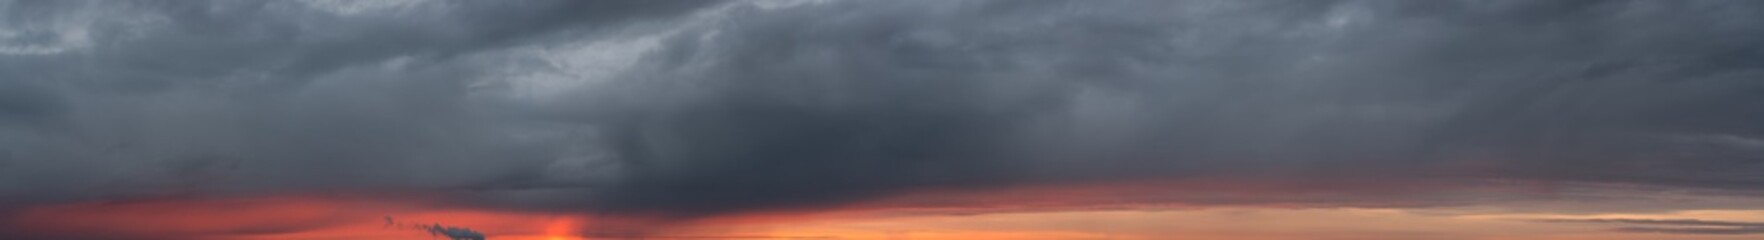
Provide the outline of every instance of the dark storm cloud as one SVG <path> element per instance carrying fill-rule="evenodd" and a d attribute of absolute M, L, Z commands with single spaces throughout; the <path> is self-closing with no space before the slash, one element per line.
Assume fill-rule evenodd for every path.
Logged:
<path fill-rule="evenodd" d="M 270 2 L 142 1 L 138 2 L 10 1 L 4 3 L 6 47 L 0 63 L 0 148 L 9 158 L 0 190 L 7 202 L 198 193 L 273 192 L 348 187 L 393 188 L 467 185 L 525 173 L 515 169 L 543 167 L 529 150 L 545 144 L 511 143 L 502 128 L 515 129 L 500 114 L 497 97 L 481 94 L 486 70 L 505 59 L 477 53 L 581 35 L 633 21 L 681 14 L 706 1 L 645 1 L 641 4 L 608 1 L 430 2 L 288 1 Z"/>
<path fill-rule="evenodd" d="M 444 191 L 470 203 L 504 207 L 686 217 L 751 210 L 829 206 L 926 188 L 984 188 L 1054 183 L 1224 177 L 1295 183 L 1345 179 L 1418 183 L 1486 178 L 1742 189 L 1764 186 L 1764 82 L 1764 29 L 1756 26 L 1764 7 L 1748 1 L 812 1 L 791 2 L 623 1 L 406 2 L 402 1 L 168 2 L 97 3 L 7 1 L 0 55 L 0 194 L 9 201 L 38 202 L 167 195 L 225 195 L 337 190 Z"/>
<path fill-rule="evenodd" d="M 923 187 L 980 187 L 1041 182 L 1110 179 L 1256 176 L 1296 181 L 1362 178 L 1426 182 L 1461 177 L 1510 178 L 1744 188 L 1761 185 L 1758 110 L 1762 32 L 1750 27 L 1760 6 L 1737 2 L 1249 2 L 844 2 L 764 12 L 736 12 L 730 21 L 675 36 L 617 83 L 580 94 L 587 99 L 560 104 L 609 129 L 605 137 L 633 175 L 599 193 L 592 202 L 613 209 L 662 209 L 708 212 L 842 202 Z M 581 102 L 612 105 L 582 108 Z"/>

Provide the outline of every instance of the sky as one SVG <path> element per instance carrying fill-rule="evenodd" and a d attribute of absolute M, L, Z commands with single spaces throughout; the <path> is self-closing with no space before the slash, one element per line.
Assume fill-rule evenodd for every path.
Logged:
<path fill-rule="evenodd" d="M 880 239 L 1425 239 L 1458 240 L 1670 239 L 1756 239 L 1764 236 L 1764 57 L 1764 2 L 1743 0 L 1519 1 L 1028 0 L 484 1 L 405 0 L 169 1 L 0 0 L 0 239 Z"/>

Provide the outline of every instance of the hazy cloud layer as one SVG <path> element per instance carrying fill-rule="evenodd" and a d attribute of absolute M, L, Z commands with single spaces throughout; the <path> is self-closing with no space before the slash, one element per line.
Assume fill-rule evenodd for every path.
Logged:
<path fill-rule="evenodd" d="M 982 188 L 1077 182 L 1228 178 L 1293 183 L 1338 180 L 1443 184 L 1435 191 L 1450 192 L 1464 180 L 1491 179 L 1734 189 L 1764 188 L 1764 96 L 1764 5 L 1750 1 L 650 1 L 313 1 L 0 1 L 0 205 L 11 207 L 57 202 L 146 197 L 243 195 L 335 191 L 437 192 L 477 206 L 690 217 L 751 210 L 828 206 L 929 188 Z"/>
<path fill-rule="evenodd" d="M 1764 234 L 1764 223 L 1752 222 L 1717 221 L 1689 219 L 1554 219 L 1542 221 L 1560 223 L 1588 223 L 1633 225 L 1624 227 L 1613 228 L 1612 231 L 1649 233 L 1707 234 Z"/>

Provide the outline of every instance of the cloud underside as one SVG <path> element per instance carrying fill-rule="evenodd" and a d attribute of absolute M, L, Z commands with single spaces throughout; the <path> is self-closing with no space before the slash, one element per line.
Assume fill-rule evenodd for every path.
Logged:
<path fill-rule="evenodd" d="M 1566 183 L 1748 191 L 1764 183 L 1764 84 L 1764 29 L 1756 26 L 1764 5 L 1750 1 L 1007 1 L 313 1 L 128 2 L 0 1 L 0 115 L 0 208 L 112 199 L 366 191 L 442 195 L 461 206 L 689 218 L 750 211 L 827 207 L 932 190 L 995 189 L 1045 185 L 1231 179 L 1318 199 L 1265 198 L 1292 202 L 1473 204 L 1481 198 L 1452 198 L 1485 182 Z M 1757 226 L 1666 226 L 1644 223 L 1621 231 L 1683 233 L 1755 233 Z M 1160 190 L 1197 194 L 1238 189 L 1226 184 Z M 1247 198 L 1169 198 L 1189 202 L 1256 202 Z"/>

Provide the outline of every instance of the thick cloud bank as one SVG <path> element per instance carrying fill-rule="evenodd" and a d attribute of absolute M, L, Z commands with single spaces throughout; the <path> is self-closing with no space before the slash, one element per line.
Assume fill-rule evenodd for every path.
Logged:
<path fill-rule="evenodd" d="M 438 193 L 478 206 L 691 217 L 739 211 L 827 206 L 922 189 L 977 188 L 1084 182 L 1225 178 L 1298 183 L 1348 179 L 1406 182 L 1506 179 L 1732 189 L 1764 188 L 1764 14 L 1764 4 L 1749 1 L 354 1 L 0 1 L 0 205 L 13 207 L 57 202 L 168 196 L 216 196 L 343 191 Z"/>

